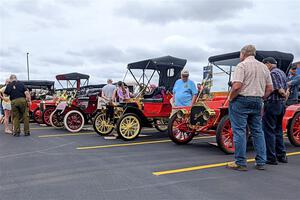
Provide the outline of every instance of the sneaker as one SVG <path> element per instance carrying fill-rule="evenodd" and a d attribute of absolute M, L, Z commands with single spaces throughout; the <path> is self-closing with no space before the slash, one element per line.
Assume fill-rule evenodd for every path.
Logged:
<path fill-rule="evenodd" d="M 19 137 L 20 135 L 20 133 L 14 133 L 13 136 L 15 137 Z"/>
<path fill-rule="evenodd" d="M 277 162 L 284 163 L 288 163 L 288 158 L 285 156 L 277 159 L 279 161 Z"/>
<path fill-rule="evenodd" d="M 267 160 L 266 163 L 266 164 L 271 165 L 278 165 L 278 162 L 276 161 Z"/>
<path fill-rule="evenodd" d="M 6 129 L 5 132 L 7 134 L 12 134 L 12 131 L 8 129 Z"/>
<path fill-rule="evenodd" d="M 260 165 L 256 164 L 255 167 L 255 169 L 260 170 L 265 170 L 265 165 Z"/>
<path fill-rule="evenodd" d="M 30 136 L 30 133 L 25 133 L 24 136 Z"/>
<path fill-rule="evenodd" d="M 235 163 L 236 162 L 232 162 L 227 164 L 227 168 L 239 171 L 248 171 L 247 167 L 246 166 L 242 166 Z"/>

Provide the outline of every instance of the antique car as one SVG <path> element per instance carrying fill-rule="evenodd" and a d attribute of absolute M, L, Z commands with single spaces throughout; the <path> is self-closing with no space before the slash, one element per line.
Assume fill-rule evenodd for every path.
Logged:
<path fill-rule="evenodd" d="M 76 89 L 69 93 L 65 101 L 61 101 L 57 106 L 50 116 L 50 120 L 53 126 L 58 128 L 59 127 L 64 127 L 70 132 L 78 132 L 82 129 L 84 125 L 88 123 L 89 121 L 92 122 L 92 118 L 95 116 L 97 109 L 97 97 L 100 95 L 101 89 L 105 84 L 100 84 L 98 85 L 91 85 L 81 86 L 78 90 Z"/>
<path fill-rule="evenodd" d="M 43 123 L 42 116 L 42 112 L 40 108 L 40 103 L 45 100 L 48 99 L 48 100 L 53 98 L 54 90 L 54 81 L 39 80 L 35 80 L 25 81 L 26 80 L 20 82 L 23 82 L 25 86 L 29 91 L 31 95 L 32 104 L 29 108 L 30 118 L 34 120 L 36 122 L 40 124 Z"/>
<path fill-rule="evenodd" d="M 60 115 L 58 110 L 56 113 L 53 112 L 60 108 L 67 103 L 69 107 L 77 95 L 77 94 L 81 87 L 87 86 L 89 81 L 89 75 L 88 75 L 75 72 L 73 73 L 62 74 L 56 75 L 56 79 L 59 84 L 61 87 L 61 89 L 56 90 L 56 98 L 52 101 L 44 102 L 46 103 L 42 106 L 44 107 L 43 118 L 45 122 L 48 126 L 49 123 L 52 127 L 60 128 L 64 127 L 63 120 L 64 115 Z M 61 106 L 58 109 L 57 106 Z"/>
<path fill-rule="evenodd" d="M 130 73 L 138 86 L 135 90 L 136 92 L 130 100 L 122 103 L 111 102 L 103 103 L 105 104 L 98 103 L 98 113 L 94 119 L 94 130 L 100 135 L 107 135 L 115 129 L 122 140 L 133 140 L 140 134 L 142 127 L 155 127 L 157 130 L 162 132 L 167 130 L 167 124 L 172 108 L 170 101 L 172 97 L 171 91 L 176 80 L 180 77 L 180 73 L 188 60 L 173 57 L 171 56 L 166 56 L 164 57 L 150 59 L 128 64 L 127 68 L 128 70 L 126 74 Z M 149 85 L 155 78 L 157 82 L 157 87 L 150 89 Z"/>
<path fill-rule="evenodd" d="M 286 132 L 289 139 L 292 145 L 293 144 L 295 146 L 300 147 L 300 107 L 299 100 L 300 96 L 298 94 L 298 104 L 292 105 L 287 107 L 286 110 L 285 115 L 283 119 L 283 131 Z M 300 61 L 292 63 L 292 66 L 296 66 L 297 68 L 297 74 L 300 75 Z M 289 68 L 287 71 L 287 75 L 288 73 L 288 72 Z"/>
<path fill-rule="evenodd" d="M 177 144 L 186 144 L 192 140 L 195 135 L 207 135 L 216 136 L 216 141 L 219 148 L 225 153 L 230 154 L 234 152 L 234 148 L 233 135 L 228 114 L 228 109 L 229 103 L 227 99 L 230 90 L 230 86 L 225 83 L 218 83 L 218 84 L 213 85 L 228 91 L 222 92 L 212 92 L 208 95 L 202 95 L 202 91 L 200 91 L 196 102 L 193 106 L 187 107 L 179 107 L 175 108 L 175 113 L 170 119 L 168 127 L 168 133 L 171 140 Z M 203 82 L 212 81 L 213 74 L 212 70 L 216 67 L 217 72 L 214 74 L 218 74 L 222 73 L 228 75 L 228 79 L 222 76 L 222 79 L 229 83 L 231 79 L 231 74 L 233 69 L 239 62 L 239 52 L 230 53 L 221 55 L 213 56 L 208 59 L 211 72 L 206 74 L 203 78 Z M 296 112 L 296 107 L 300 111 L 300 105 L 288 107 L 283 124 L 289 131 L 287 132 L 289 136 L 294 138 L 294 141 L 299 141 L 299 135 L 297 132 L 298 128 L 300 131 L 300 112 Z M 257 51 L 256 58 L 261 61 L 265 58 L 271 56 L 277 60 L 279 68 L 286 72 L 287 72 L 289 67 L 293 60 L 293 55 L 286 53 L 274 51 Z M 252 134 L 248 131 L 247 136 Z"/>

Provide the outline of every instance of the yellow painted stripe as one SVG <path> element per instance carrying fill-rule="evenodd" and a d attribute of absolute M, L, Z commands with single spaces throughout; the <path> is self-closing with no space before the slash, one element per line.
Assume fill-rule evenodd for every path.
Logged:
<path fill-rule="evenodd" d="M 212 168 L 221 167 L 227 166 L 228 162 L 221 162 L 223 163 L 219 163 L 204 165 L 196 166 L 192 167 L 182 168 L 171 170 L 161 171 L 157 172 L 153 172 L 152 174 L 158 176 L 162 175 L 173 174 L 187 172 L 206 169 Z M 300 155 L 300 150 L 299 152 L 295 152 L 287 153 L 287 156 L 291 156 Z M 248 159 L 247 162 L 255 162 L 255 159 Z"/>
<path fill-rule="evenodd" d="M 34 130 L 46 130 L 51 129 L 55 130 L 55 128 L 53 127 L 34 127 L 29 129 Z"/>
<path fill-rule="evenodd" d="M 96 135 L 96 133 L 94 132 L 88 132 L 84 133 L 74 133 L 58 134 L 47 135 L 43 135 L 37 136 L 40 138 L 44 138 L 57 137 L 72 136 L 88 135 Z"/>
<path fill-rule="evenodd" d="M 109 145 L 93 146 L 82 147 L 78 147 L 75 149 L 80 150 L 85 150 L 96 149 L 107 148 L 118 147 L 131 146 L 142 145 L 149 144 L 164 143 L 171 142 L 171 140 L 170 139 L 167 139 L 163 140 L 156 140 L 140 142 L 124 143 L 115 144 Z M 194 138 L 195 140 L 200 139 L 211 138 L 216 136 L 204 136 L 202 137 L 196 137 Z"/>

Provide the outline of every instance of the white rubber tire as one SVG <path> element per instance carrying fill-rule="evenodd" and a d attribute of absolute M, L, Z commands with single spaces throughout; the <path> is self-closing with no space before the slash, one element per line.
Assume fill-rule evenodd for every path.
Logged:
<path fill-rule="evenodd" d="M 84 117 L 81 112 L 80 112 L 76 110 L 70 110 L 72 111 L 67 112 L 65 116 L 64 117 L 64 127 L 70 132 L 75 133 L 80 131 L 83 127 L 85 123 L 85 121 Z M 77 129 L 72 129 L 68 126 L 67 122 L 68 118 L 71 114 L 75 114 L 75 113 L 79 115 L 81 117 L 82 123 Z"/>

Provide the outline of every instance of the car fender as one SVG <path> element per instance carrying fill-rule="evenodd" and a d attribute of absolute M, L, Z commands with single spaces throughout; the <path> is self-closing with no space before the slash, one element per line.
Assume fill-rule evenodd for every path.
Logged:
<path fill-rule="evenodd" d="M 143 112 L 139 109 L 135 107 L 129 106 L 127 107 L 126 107 L 123 113 L 123 115 L 129 113 L 133 113 L 137 115 L 140 119 L 142 124 L 142 126 L 148 127 L 152 127 L 151 123 L 149 121 L 145 116 Z"/>
<path fill-rule="evenodd" d="M 295 104 L 297 105 L 292 105 L 287 107 L 285 111 L 285 114 L 283 118 L 282 124 L 283 132 L 286 132 L 288 128 L 288 126 L 290 122 L 294 116 L 297 112 L 300 112 L 300 104 Z"/>

